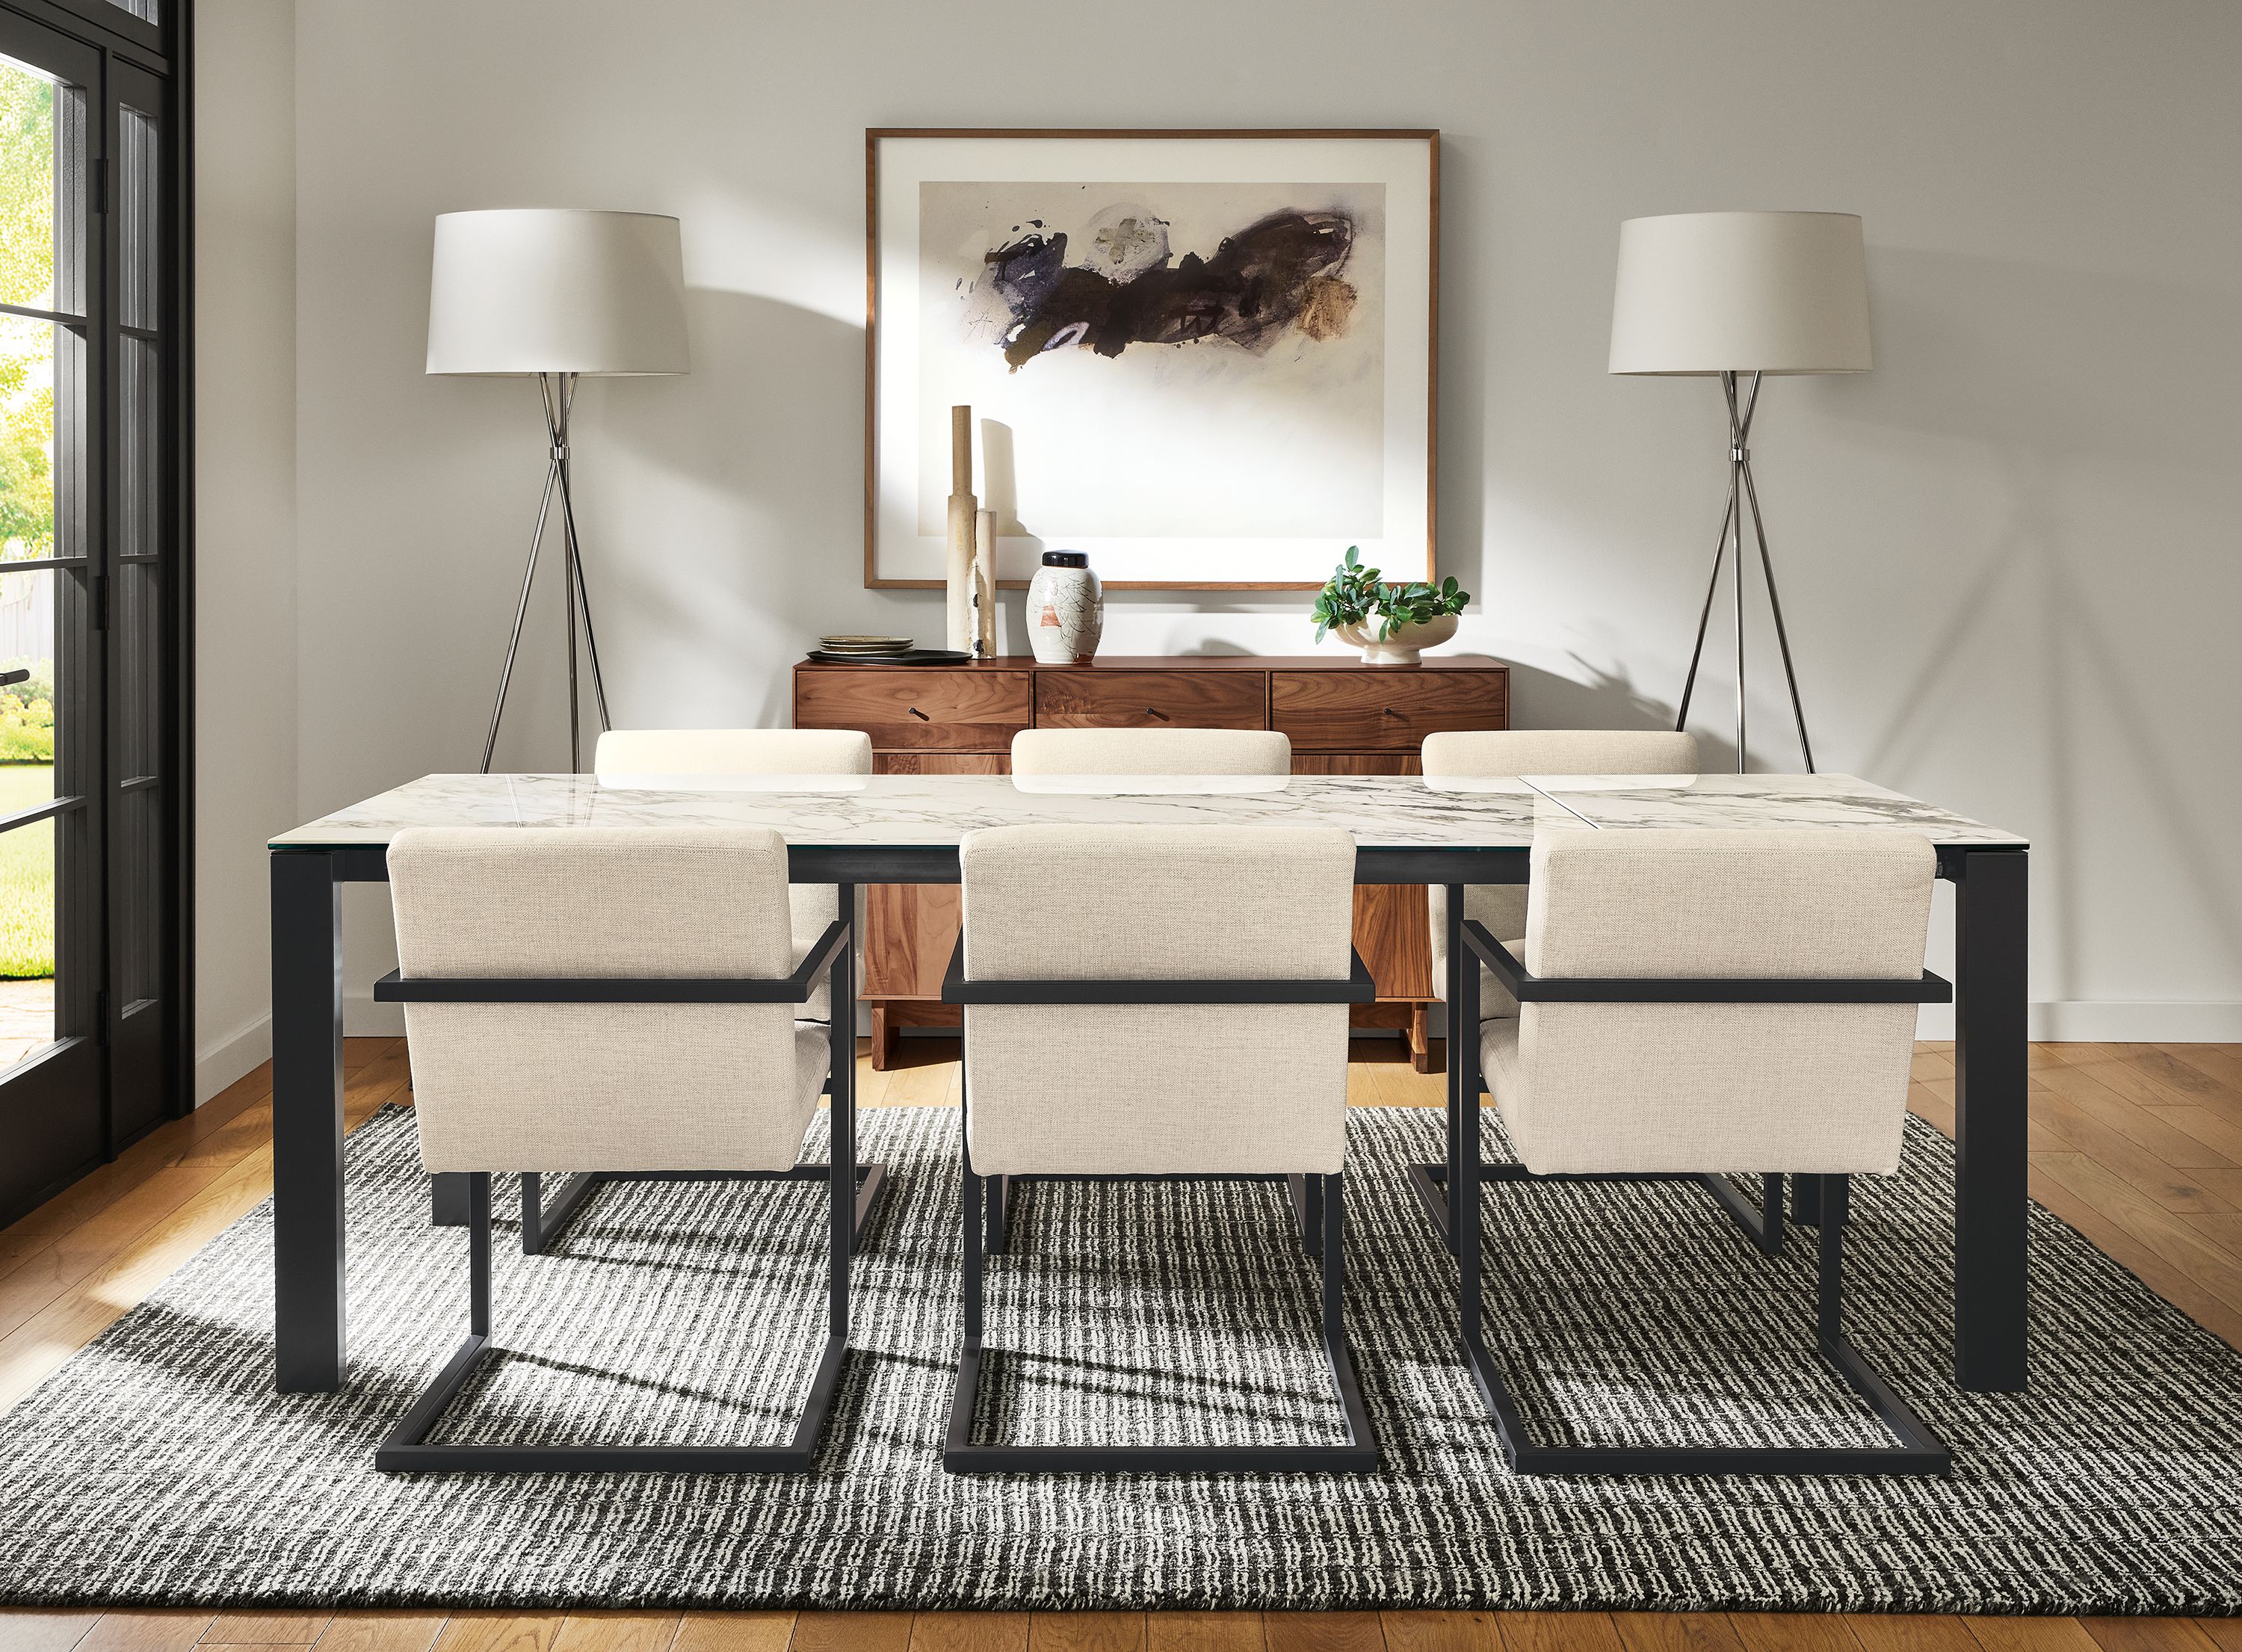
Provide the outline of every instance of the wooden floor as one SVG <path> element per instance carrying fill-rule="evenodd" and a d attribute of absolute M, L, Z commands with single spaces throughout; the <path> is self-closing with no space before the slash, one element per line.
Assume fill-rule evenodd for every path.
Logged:
<path fill-rule="evenodd" d="M 1359 1614 L 838 1614 L 58 1612 L 0 1610 L 0 1652 L 188 1652 L 188 1649 L 256 1648 L 266 1652 L 2242 1652 L 2242 1620 L 1987 1618 L 1709 1615 L 1397 1612 Z M 2031 1194 L 2154 1289 L 2232 1344 L 2242 1348 L 2242 1045 L 2036 1045 L 2032 1050 Z M 271 1191 L 270 1073 L 260 1067 L 186 1120 L 165 1127 L 10 1228 L 0 1231 L 0 1409 L 10 1406 Z M 959 1075 L 953 1043 L 907 1043 L 903 1065 L 881 1073 L 859 1060 L 859 1095 L 863 1105 L 956 1104 Z M 386 1102 L 409 1100 L 403 1040 L 348 1040 L 346 1110 L 353 1127 Z M 1356 1105 L 1441 1105 L 1443 1077 L 1413 1073 L 1405 1060 L 1357 1060 L 1349 1074 Z M 1910 1105 L 1950 1134 L 1954 1090 L 1950 1046 L 1918 1046 Z"/>

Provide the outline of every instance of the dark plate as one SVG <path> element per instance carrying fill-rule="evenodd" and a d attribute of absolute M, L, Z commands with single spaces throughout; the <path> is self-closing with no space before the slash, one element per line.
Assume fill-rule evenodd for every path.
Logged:
<path fill-rule="evenodd" d="M 969 662 L 970 654 L 959 651 L 918 649 L 898 653 L 877 654 L 835 653 L 822 650 L 809 650 L 807 658 L 815 662 L 854 665 L 917 665 L 960 664 Z"/>

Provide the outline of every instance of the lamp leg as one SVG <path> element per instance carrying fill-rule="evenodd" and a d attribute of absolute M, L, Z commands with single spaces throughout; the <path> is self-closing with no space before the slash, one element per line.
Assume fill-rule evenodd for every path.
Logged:
<path fill-rule="evenodd" d="M 535 529 L 507 650 L 499 687 L 481 759 L 480 772 L 489 773 L 496 740 L 505 706 L 552 499 L 560 475 L 557 456 L 548 465 Z"/>
<path fill-rule="evenodd" d="M 564 537 L 569 572 L 570 605 L 572 741 L 577 701 L 575 670 L 574 627 L 581 618 L 601 731 L 605 732 L 611 726 L 581 553 L 581 543 L 574 516 L 571 474 L 567 458 L 567 427 L 577 383 L 576 376 L 568 374 L 559 405 L 558 436 L 564 456 L 560 480 Z"/>
<path fill-rule="evenodd" d="M 1735 656 L 1736 769 L 1740 775 L 1748 770 L 1746 639 L 1743 591 L 1742 478 L 1750 414 L 1739 407 L 1737 374 L 1730 371 L 1721 375 L 1731 425 L 1729 498 L 1735 548 L 1732 582 Z M 1759 381 L 1755 374 L 1751 394 L 1755 404 Z"/>
<path fill-rule="evenodd" d="M 1816 770 L 1782 610 L 1776 589 L 1751 469 L 1748 457 L 1742 467 L 1742 475 L 1756 539 L 1798 734 L 1805 772 L 1813 773 Z"/>
<path fill-rule="evenodd" d="M 1724 505 L 1720 535 L 1702 606 L 1695 641 L 1677 713 L 1676 732 L 1685 729 L 1709 620 L 1709 613 L 1717 588 L 1720 572 L 1728 549 L 1729 527 L 1735 517 L 1736 504 L 1734 491 L 1734 473 L 1732 469 L 1730 495 Z"/>

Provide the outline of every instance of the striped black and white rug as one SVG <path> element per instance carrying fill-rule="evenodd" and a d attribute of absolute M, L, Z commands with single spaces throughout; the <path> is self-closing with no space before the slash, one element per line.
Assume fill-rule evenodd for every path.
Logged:
<path fill-rule="evenodd" d="M 1950 1377 L 1950 1147 L 1914 1122 L 1903 1175 L 1856 1182 L 1849 1281 L 1855 1339 L 1957 1451 L 1951 1481 L 1525 1480 L 1508 1474 L 1453 1343 L 1453 1272 L 1403 1180 L 1404 1163 L 1439 1153 L 1437 1113 L 1364 1109 L 1351 1122 L 1349 1328 L 1386 1455 L 1374 1477 L 952 1478 L 939 1466 L 959 1325 L 955 1112 L 896 1108 L 864 1114 L 863 1141 L 901 1180 L 857 1269 L 856 1349 L 819 1472 L 791 1477 L 389 1477 L 373 1471 L 373 1448 L 465 1333 L 465 1234 L 429 1227 L 410 1111 L 391 1109 L 350 1141 L 352 1382 L 338 1395 L 279 1397 L 270 1388 L 270 1219 L 247 1216 L 0 1421 L 0 1602 L 1293 1609 L 1366 1606 L 2216 1613 L 2242 1609 L 2242 1362 L 2044 1212 L 2034 1213 L 2035 1379 L 2025 1396 L 1963 1395 Z M 1018 1441 L 1335 1438 L 1339 1425 L 1311 1331 L 1315 1280 L 1272 1187 L 1044 1184 L 1023 1194 L 1013 1255 L 992 1261 L 990 1341 L 1004 1348 L 983 1427 Z M 516 1353 L 454 1411 L 447 1438 L 721 1441 L 782 1438 L 823 1328 L 822 1188 L 798 1184 L 628 1184 L 602 1189 L 554 1254 L 521 1258 L 501 1185 L 496 1340 Z M 1489 1188 L 1489 1334 L 1548 1439 L 1876 1440 L 1863 1414 L 1811 1354 L 1809 1245 L 1769 1262 L 1686 1184 Z"/>

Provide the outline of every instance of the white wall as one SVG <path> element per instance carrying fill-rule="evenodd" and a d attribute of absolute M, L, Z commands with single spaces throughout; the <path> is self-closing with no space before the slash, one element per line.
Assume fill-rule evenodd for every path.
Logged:
<path fill-rule="evenodd" d="M 1513 659 L 1520 724 L 1657 723 L 1672 714 L 1723 485 L 1716 394 L 1702 381 L 1612 380 L 1602 371 L 1617 223 L 1632 214 L 1744 205 L 1852 210 L 1867 220 L 1879 368 L 1869 377 L 1775 384 L 1755 448 L 1821 766 L 1859 772 L 2035 838 L 2034 992 L 2045 1028 L 2078 1037 L 2242 1037 L 2242 873 L 2229 851 L 2242 804 L 2232 625 L 2242 593 L 2240 103 L 2242 11 L 2206 0 L 1570 4 L 1477 0 L 1235 6 L 1143 0 L 1125 11 L 988 3 L 742 6 L 722 0 L 302 0 L 297 37 L 299 813 L 475 759 L 544 457 L 527 388 L 422 375 L 430 219 L 451 208 L 576 204 L 674 212 L 683 218 L 695 366 L 689 378 L 587 385 L 578 441 L 584 532 L 616 715 L 623 724 L 784 721 L 788 664 L 821 629 L 937 630 L 939 596 L 860 588 L 863 127 L 871 124 L 1439 126 L 1445 132 L 1440 565 L 1481 595 L 1461 642 Z M 1303 648 L 1304 601 L 1117 598 L 1105 645 L 1116 652 Z M 554 592 L 544 593 L 499 760 L 512 768 L 565 762 Z M 1759 766 L 1796 766 L 1763 613 L 1754 660 Z M 353 892 L 352 985 L 386 966 L 379 891 Z M 1717 632 L 1701 727 L 1725 738 L 1729 685 Z"/>
<path fill-rule="evenodd" d="M 269 1055 L 267 913 L 264 840 L 297 819 L 295 599 L 294 9 L 291 0 L 199 0 L 196 8 L 197 650 L 197 1103 Z"/>

